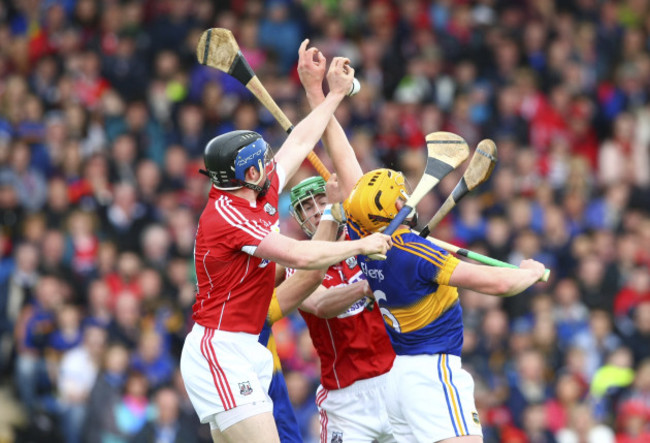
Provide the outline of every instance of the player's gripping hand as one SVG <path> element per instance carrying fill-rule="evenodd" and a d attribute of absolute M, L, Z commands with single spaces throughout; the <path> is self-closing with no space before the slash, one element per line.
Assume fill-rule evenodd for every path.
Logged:
<path fill-rule="evenodd" d="M 318 49 L 314 47 L 306 49 L 310 39 L 305 39 L 301 44 L 299 50 L 299 59 L 297 68 L 300 80 L 307 93 L 317 93 L 322 94 L 322 88 L 326 70 L 326 59 L 322 53 Z"/>
<path fill-rule="evenodd" d="M 385 255 L 388 250 L 392 247 L 392 240 L 390 236 L 380 233 L 374 233 L 369 236 L 365 237 L 360 240 L 362 242 L 361 246 L 363 255 L 373 255 L 378 254 Z"/>
<path fill-rule="evenodd" d="M 344 57 L 335 57 L 331 63 L 327 75 L 327 79 L 329 87 L 331 93 L 347 95 L 351 88 L 354 77 L 355 70 L 349 65 L 349 59 Z"/>
<path fill-rule="evenodd" d="M 531 259 L 524 259 L 520 265 L 520 269 L 524 269 L 529 270 L 536 278 L 535 282 L 541 278 L 545 272 L 545 266 L 541 263 L 535 260 Z"/>
<path fill-rule="evenodd" d="M 345 197 L 342 193 L 338 179 L 337 173 L 332 173 L 326 184 L 326 194 L 328 203 L 332 204 L 342 202 L 345 200 Z"/>

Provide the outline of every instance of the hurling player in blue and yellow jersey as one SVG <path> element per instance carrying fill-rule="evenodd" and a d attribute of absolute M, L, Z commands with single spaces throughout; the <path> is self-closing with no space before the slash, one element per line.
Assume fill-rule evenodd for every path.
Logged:
<path fill-rule="evenodd" d="M 482 432 L 473 397 L 474 384 L 471 375 L 462 369 L 460 356 L 463 342 L 462 312 L 458 297 L 458 287 L 493 295 L 508 296 L 515 295 L 537 282 L 544 272 L 544 266 L 535 260 L 523 260 L 519 269 L 498 268 L 462 262 L 412 231 L 405 223 L 393 235 L 393 248 L 388 251 L 386 261 L 371 260 L 364 256 L 358 258 L 382 313 L 392 344 L 397 356 L 388 380 L 387 401 L 389 416 L 395 437 L 403 442 L 449 442 L 458 440 L 464 443 L 482 442 Z M 350 237 L 355 239 L 382 231 L 399 211 L 408 197 L 404 178 L 400 173 L 387 169 L 378 169 L 365 174 L 361 177 L 344 203 Z"/>
<path fill-rule="evenodd" d="M 259 337 L 259 342 L 266 347 L 272 353 L 273 359 L 273 373 L 269 388 L 269 395 L 273 401 L 273 414 L 281 443 L 301 443 L 302 439 L 299 426 L 292 407 L 288 394 L 285 380 L 283 374 L 280 359 L 277 353 L 277 349 L 271 328 L 272 324 L 271 320 L 268 316 L 261 333 Z"/>

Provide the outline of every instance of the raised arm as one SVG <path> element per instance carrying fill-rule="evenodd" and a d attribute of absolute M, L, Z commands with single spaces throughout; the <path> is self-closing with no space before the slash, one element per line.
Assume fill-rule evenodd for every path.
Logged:
<path fill-rule="evenodd" d="M 332 160 L 340 181 L 344 195 L 347 196 L 363 173 L 355 154 L 342 127 L 333 114 L 323 134 L 322 140 Z M 304 40 L 299 49 L 298 72 L 311 108 L 315 109 L 326 99 L 323 91 L 323 82 L 326 66 L 326 60 L 323 54 L 315 47 L 307 49 L 308 40 Z M 348 66 L 348 70 L 354 73 L 353 69 Z"/>
<path fill-rule="evenodd" d="M 296 126 L 274 157 L 283 168 L 289 180 L 321 137 L 325 128 L 333 115 L 334 111 L 351 87 L 354 71 L 347 68 L 348 58 L 337 57 L 333 59 L 327 75 L 330 91 L 326 97 L 313 109 L 311 113 Z"/>
<path fill-rule="evenodd" d="M 545 266 L 541 263 L 530 259 L 522 261 L 519 269 L 493 267 L 489 266 L 473 264 L 461 261 L 453 271 L 449 280 L 449 285 L 469 289 L 486 294 L 507 297 L 515 295 L 523 291 L 534 284 L 541 278 L 545 271 Z"/>

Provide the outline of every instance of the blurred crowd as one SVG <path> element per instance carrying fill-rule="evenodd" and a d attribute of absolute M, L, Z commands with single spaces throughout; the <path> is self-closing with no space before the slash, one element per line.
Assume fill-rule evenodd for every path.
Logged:
<path fill-rule="evenodd" d="M 292 122 L 298 122 L 309 110 L 295 70 L 298 45 L 306 37 L 329 58 L 348 56 L 363 87 L 355 97 L 345 100 L 336 113 L 366 171 L 382 165 L 404 171 L 414 185 L 424 168 L 424 135 L 441 129 L 461 134 L 473 148 L 484 137 L 497 143 L 499 163 L 490 180 L 470 195 L 432 232 L 437 237 L 513 264 L 532 256 L 552 270 L 551 280 L 509 300 L 461 291 L 465 322 L 464 367 L 475 375 L 477 404 L 486 442 L 650 442 L 650 2 L 646 0 L 323 0 L 12 0 L 0 3 L 0 387 L 10 395 L 0 409 L 20 405 L 19 419 L 9 423 L 0 416 L 0 441 L 126 442 L 131 441 L 210 441 L 207 426 L 199 426 L 178 373 L 179 352 L 189 328 L 194 294 L 193 246 L 196 223 L 207 198 L 208 180 L 198 174 L 204 145 L 211 137 L 233 129 L 254 129 L 277 149 L 287 136 L 244 87 L 227 75 L 196 63 L 195 50 L 200 33 L 211 26 L 232 29 L 246 59 Z M 274 328 L 291 398 L 307 442 L 319 441 L 314 398 L 320 366 L 300 316 L 290 316 Z M 422 227 L 459 180 L 463 167 L 439 185 L 418 207 Z M 303 234 L 289 215 L 287 193 L 280 198 L 282 231 L 297 237 Z M 306 163 L 290 186 L 316 171 Z M 321 146 L 315 152 L 331 167 Z"/>

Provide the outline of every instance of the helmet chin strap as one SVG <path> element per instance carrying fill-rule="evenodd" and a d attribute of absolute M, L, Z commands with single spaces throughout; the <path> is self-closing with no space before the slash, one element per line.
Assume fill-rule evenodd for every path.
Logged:
<path fill-rule="evenodd" d="M 264 176 L 263 172 L 264 168 L 262 160 L 258 160 L 258 169 L 260 176 L 258 180 L 254 183 L 250 183 L 245 181 L 241 181 L 242 186 L 253 190 L 259 192 L 257 199 L 261 198 L 265 196 L 270 186 L 270 181 L 267 177 L 263 185 L 260 186 L 260 183 L 264 180 Z"/>
<path fill-rule="evenodd" d="M 411 212 L 412 216 L 409 220 L 408 218 L 405 224 L 407 224 L 410 228 L 414 228 L 417 226 L 418 222 L 418 214 L 415 210 L 415 209 Z"/>

